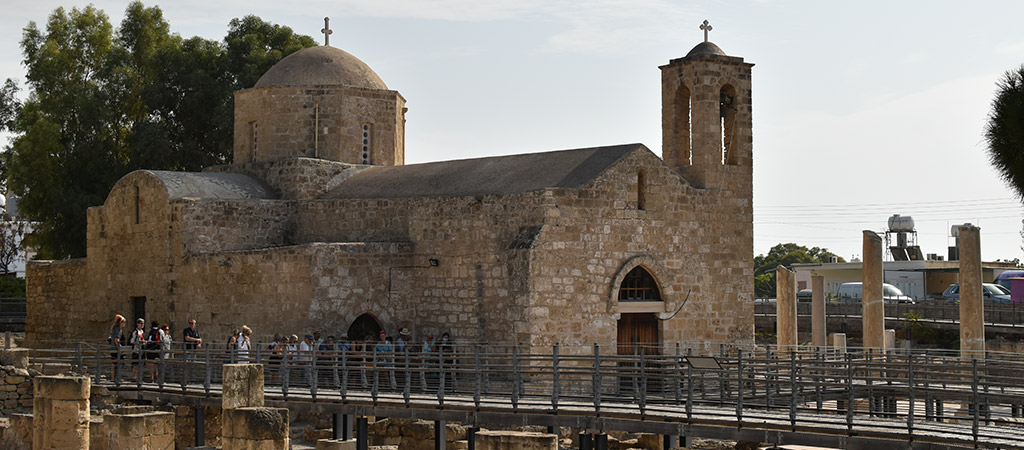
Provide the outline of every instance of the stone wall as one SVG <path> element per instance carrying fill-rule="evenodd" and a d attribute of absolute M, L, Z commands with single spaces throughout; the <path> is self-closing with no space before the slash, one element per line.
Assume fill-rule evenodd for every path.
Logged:
<path fill-rule="evenodd" d="M 271 86 L 237 91 L 235 97 L 234 163 L 266 161 L 298 156 L 315 157 L 354 164 L 361 164 L 363 143 L 362 126 L 370 123 L 370 163 L 377 165 L 404 165 L 405 101 L 397 91 L 379 90 L 347 86 L 297 87 Z"/>
<path fill-rule="evenodd" d="M 99 330 L 104 329 L 102 317 L 106 316 L 112 320 L 113 314 L 108 314 L 107 308 L 94 297 L 85 295 L 89 290 L 89 280 L 87 276 L 85 258 L 59 261 L 27 261 L 26 292 L 27 298 L 32 300 L 26 301 L 26 335 L 24 342 L 28 345 L 46 346 L 48 341 L 69 339 L 84 331 L 80 326 L 84 324 L 86 333 L 100 340 Z M 67 326 L 54 326 L 60 323 Z"/>
<path fill-rule="evenodd" d="M 172 216 L 181 218 L 180 228 L 191 231 L 182 234 L 182 251 L 187 255 L 257 249 L 294 244 L 294 202 L 275 200 L 209 200 L 185 199 L 174 202 Z"/>
<path fill-rule="evenodd" d="M 0 416 L 7 416 L 13 413 L 32 408 L 33 404 L 33 400 L 32 377 L 38 375 L 38 373 L 24 368 L 19 368 L 12 366 L 0 366 Z"/>

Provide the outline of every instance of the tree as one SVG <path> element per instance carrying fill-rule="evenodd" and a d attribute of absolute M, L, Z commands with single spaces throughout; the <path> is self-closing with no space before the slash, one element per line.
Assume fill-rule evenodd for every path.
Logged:
<path fill-rule="evenodd" d="M 115 181 L 134 169 L 194 170 L 230 161 L 233 129 L 233 91 L 251 87 L 260 74 L 287 54 L 315 44 L 311 38 L 294 34 L 291 29 L 267 23 L 254 16 L 232 20 L 224 43 L 196 37 L 185 39 L 172 33 L 159 8 L 146 8 L 139 1 L 128 5 L 124 19 L 116 32 L 103 12 L 93 7 L 53 10 L 43 31 L 33 22 L 25 28 L 21 44 L 27 69 L 28 99 L 22 104 L 11 100 L 17 86 L 9 82 L 0 92 L 0 123 L 15 134 L 1 161 L 8 189 L 21 197 L 20 213 L 38 225 L 33 234 L 41 258 L 77 257 L 85 254 L 86 208 L 102 204 Z"/>
<path fill-rule="evenodd" d="M 776 291 L 775 271 L 778 265 L 789 267 L 796 263 L 825 263 L 830 262 L 832 258 L 836 258 L 839 262 L 845 262 L 845 260 L 824 248 L 815 247 L 809 248 L 792 243 L 780 243 L 771 248 L 767 255 L 759 255 L 754 258 L 755 296 L 759 298 L 774 298 Z"/>
<path fill-rule="evenodd" d="M 29 230 L 28 222 L 14 218 L 6 217 L 0 219 L 0 274 L 9 274 L 13 265 L 19 261 L 24 261 L 25 257 L 25 253 L 23 245 L 23 239 Z"/>
<path fill-rule="evenodd" d="M 997 84 L 997 90 L 985 129 L 985 138 L 988 145 L 987 150 L 990 162 L 997 170 L 1002 178 L 1015 192 L 1018 197 L 1024 199 L 1024 65 L 1006 72 L 1003 77 Z"/>

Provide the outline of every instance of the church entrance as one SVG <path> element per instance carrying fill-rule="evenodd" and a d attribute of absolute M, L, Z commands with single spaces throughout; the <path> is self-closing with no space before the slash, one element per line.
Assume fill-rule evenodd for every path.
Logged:
<path fill-rule="evenodd" d="M 370 342 L 374 342 L 378 340 L 380 331 L 384 328 L 369 314 L 362 314 L 353 321 L 347 331 L 350 340 L 357 341 L 361 341 L 365 340 Z"/>
<path fill-rule="evenodd" d="M 658 337 L 658 321 L 654 313 L 623 313 L 618 321 L 617 333 L 618 355 L 632 355 L 642 353 L 646 355 L 655 355 L 660 354 L 660 341 Z"/>

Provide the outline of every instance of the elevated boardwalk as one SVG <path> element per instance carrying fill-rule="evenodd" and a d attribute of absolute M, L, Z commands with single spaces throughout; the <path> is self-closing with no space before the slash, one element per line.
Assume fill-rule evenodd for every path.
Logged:
<path fill-rule="evenodd" d="M 716 355 L 647 355 L 639 348 L 636 355 L 605 355 L 603 347 L 555 348 L 545 353 L 521 353 L 516 349 L 464 344 L 456 355 L 382 354 L 328 351 L 309 361 L 300 354 L 266 366 L 267 405 L 356 416 L 396 417 L 484 424 L 559 426 L 596 431 L 618 430 L 680 436 L 873 450 L 915 448 L 942 449 L 965 448 L 1024 449 L 1024 425 L 1022 420 L 1024 360 L 1014 355 L 989 355 L 985 360 L 962 359 L 951 355 L 910 353 L 878 354 L 854 350 L 844 353 L 802 348 L 791 351 L 770 347 L 727 349 Z M 127 398 L 197 406 L 220 405 L 219 372 L 223 361 L 269 362 L 266 354 L 171 353 L 156 364 L 156 382 L 109 380 L 113 360 L 103 350 L 82 348 L 36 351 L 32 361 L 62 362 L 92 377 L 95 383 Z"/>

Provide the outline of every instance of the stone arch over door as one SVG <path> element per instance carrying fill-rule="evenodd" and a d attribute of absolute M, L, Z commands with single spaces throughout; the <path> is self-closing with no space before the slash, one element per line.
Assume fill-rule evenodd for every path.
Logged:
<path fill-rule="evenodd" d="M 617 316 L 626 312 L 631 313 L 636 312 L 653 313 L 659 318 L 664 318 L 665 313 L 669 311 L 676 301 L 675 294 L 663 280 L 661 274 L 667 273 L 663 266 L 650 255 L 637 255 L 626 260 L 617 270 L 610 282 L 607 307 L 607 313 Z M 639 299 L 635 302 L 631 301 L 625 302 L 620 299 L 623 287 L 623 283 L 638 266 L 653 280 L 659 292 L 657 299 Z M 623 303 L 629 305 L 623 310 Z"/>
<path fill-rule="evenodd" d="M 350 340 L 362 340 L 369 337 L 371 341 L 377 341 L 379 332 L 384 329 L 375 317 L 369 313 L 364 313 L 356 318 L 348 328 L 347 332 Z"/>

